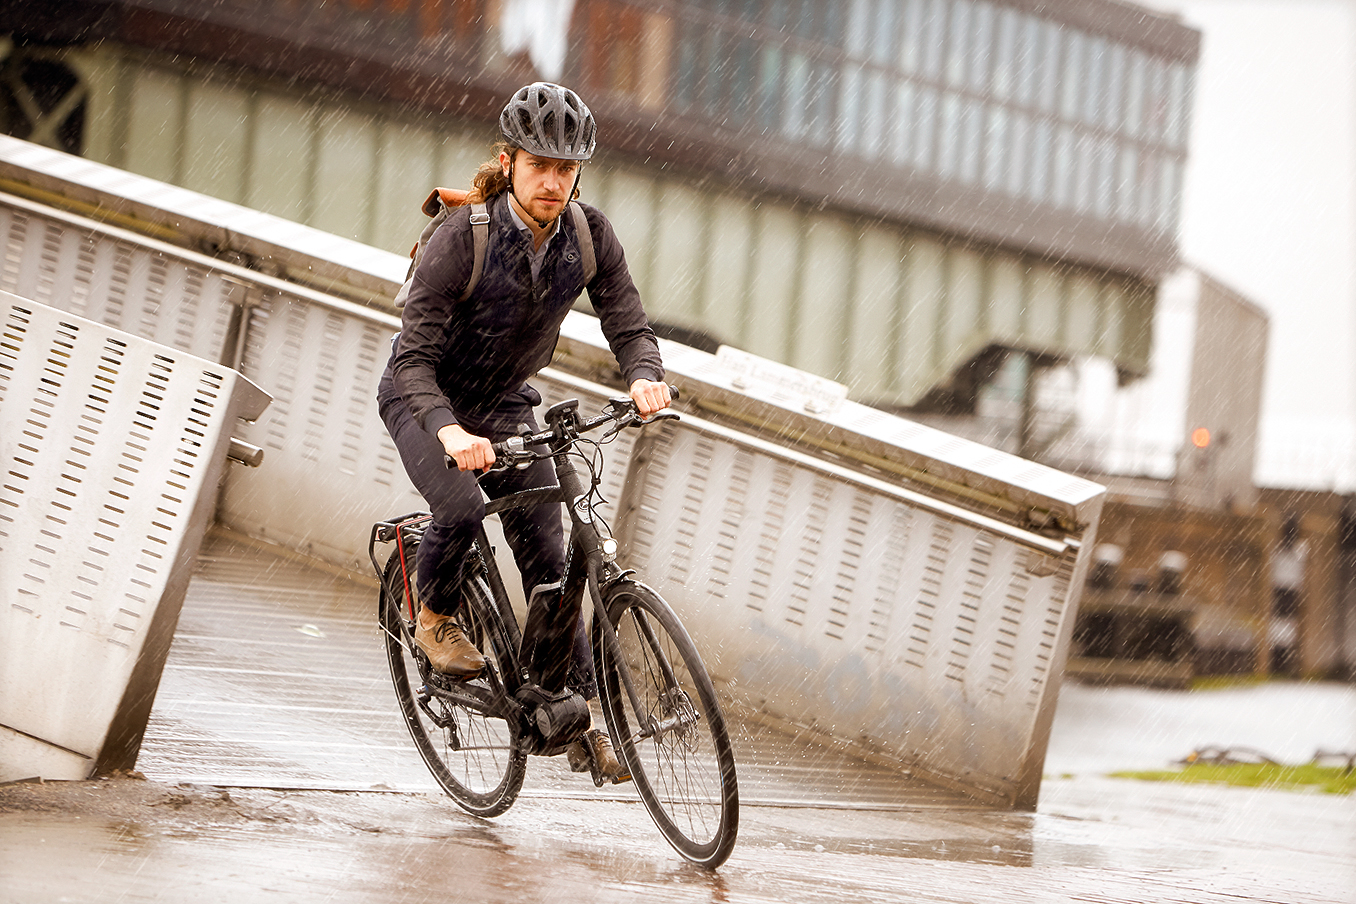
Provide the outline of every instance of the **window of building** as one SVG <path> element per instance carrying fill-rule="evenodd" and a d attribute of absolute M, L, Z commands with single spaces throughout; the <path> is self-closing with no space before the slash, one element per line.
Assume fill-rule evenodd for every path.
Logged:
<path fill-rule="evenodd" d="M 1124 130 L 1132 138 L 1142 138 L 1145 89 L 1146 57 L 1138 51 L 1131 49 L 1127 55 L 1127 81 L 1125 94 L 1126 100 L 1124 116 Z"/>
<path fill-rule="evenodd" d="M 937 92 L 929 86 L 919 86 L 917 100 L 917 123 L 913 143 L 913 161 L 915 166 L 923 170 L 931 170 L 937 134 L 938 102 Z"/>
<path fill-rule="evenodd" d="M 926 0 L 904 0 L 901 8 L 899 51 L 897 59 L 899 67 L 904 74 L 911 75 L 920 71 L 922 67 L 922 42 L 924 34 L 923 26 Z"/>
<path fill-rule="evenodd" d="M 1047 199 L 1057 207 L 1066 208 L 1071 206 L 1073 199 L 1075 159 L 1075 138 L 1073 128 L 1067 125 L 1061 125 L 1056 132 L 1053 162 L 1052 185 Z"/>
<path fill-rule="evenodd" d="M 922 118 L 917 116 L 914 84 L 906 79 L 900 79 L 896 85 L 894 115 L 890 124 L 889 140 L 893 159 L 899 166 L 914 166 L 915 160 L 912 145 L 917 133 L 915 122 Z"/>
<path fill-rule="evenodd" d="M 1054 126 L 1049 120 L 1040 119 L 1035 121 L 1033 128 L 1029 174 L 1026 185 L 1028 198 L 1038 203 L 1051 203 L 1050 174 L 1054 143 Z"/>
<path fill-rule="evenodd" d="M 986 112 L 986 130 L 984 146 L 983 184 L 987 190 L 995 192 L 1004 191 L 1007 185 L 1005 165 L 1014 155 L 1008 133 L 1010 120 L 1010 114 L 1004 107 L 994 104 L 988 106 Z"/>
<path fill-rule="evenodd" d="M 949 36 L 947 44 L 946 79 L 948 85 L 954 88 L 963 88 L 966 84 L 966 71 L 969 60 L 970 44 L 974 36 L 971 31 L 971 19 L 972 5 L 966 0 L 953 0 L 950 4 L 949 29 Z"/>
<path fill-rule="evenodd" d="M 978 93 L 988 93 L 990 89 L 990 73 L 994 60 L 994 39 L 995 11 L 993 5 L 985 0 L 980 0 L 975 5 L 972 14 L 972 39 L 970 43 L 970 50 L 968 72 L 968 84 L 971 91 Z"/>
<path fill-rule="evenodd" d="M 961 100 L 954 92 L 948 91 L 943 94 L 940 107 L 940 118 L 938 128 L 937 171 L 943 178 L 953 178 L 958 170 L 958 163 L 961 123 Z"/>
<path fill-rule="evenodd" d="M 1032 132 L 1030 121 L 1024 113 L 1013 113 L 1011 127 L 1011 136 L 1009 141 L 1006 165 L 1006 192 L 1015 197 L 1022 196 L 1030 151 Z"/>
<path fill-rule="evenodd" d="M 1087 47 L 1087 39 L 1081 32 L 1070 30 L 1064 35 L 1062 60 L 1061 95 L 1059 111 L 1064 120 L 1072 121 L 1078 118 L 1081 111 L 1080 104 L 1080 93 L 1084 88 L 1088 74 L 1086 70 L 1085 52 Z"/>
<path fill-rule="evenodd" d="M 851 153 L 861 150 L 860 133 L 862 122 L 862 113 L 861 108 L 863 84 L 863 73 L 860 65 L 847 63 L 841 71 L 841 98 L 838 106 L 839 118 L 837 132 L 839 149 Z"/>
<path fill-rule="evenodd" d="M 967 184 L 976 184 L 980 177 L 980 165 L 984 139 L 984 106 L 979 102 L 970 98 L 963 98 L 961 110 L 961 129 L 959 150 L 960 158 L 958 172 L 960 180 Z"/>

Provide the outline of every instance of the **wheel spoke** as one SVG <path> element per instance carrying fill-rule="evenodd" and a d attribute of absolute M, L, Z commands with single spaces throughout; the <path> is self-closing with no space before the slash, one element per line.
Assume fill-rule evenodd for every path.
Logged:
<path fill-rule="evenodd" d="M 737 833 L 737 793 L 731 744 L 711 683 L 689 638 L 670 609 L 649 589 L 630 583 L 609 589 L 606 602 L 615 630 L 616 643 L 597 643 L 604 712 L 642 798 L 660 830 L 684 857 L 714 867 L 728 857 Z M 608 656 L 608 650 L 620 650 L 619 657 Z"/>
<path fill-rule="evenodd" d="M 499 666 L 498 646 L 480 621 L 487 617 L 489 590 L 481 581 L 469 582 L 459 619 L 466 634 L 488 658 L 486 674 L 464 682 L 432 672 L 426 658 L 411 641 L 412 626 L 402 615 L 410 610 L 404 598 L 403 581 L 387 580 L 384 586 L 397 589 L 395 594 L 383 593 L 380 615 L 383 636 L 397 698 L 414 743 L 436 781 L 463 807 L 476 815 L 491 816 L 504 812 L 515 800 L 523 780 L 526 755 L 518 745 L 516 723 L 505 719 L 497 677 Z M 399 565 L 394 558 L 387 571 Z M 412 547 L 405 554 L 413 558 Z"/>

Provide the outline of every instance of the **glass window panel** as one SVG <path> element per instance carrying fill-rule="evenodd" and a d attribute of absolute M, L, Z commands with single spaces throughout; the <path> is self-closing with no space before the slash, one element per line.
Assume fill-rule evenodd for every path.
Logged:
<path fill-rule="evenodd" d="M 1107 41 L 1095 37 L 1087 43 L 1085 49 L 1084 79 L 1082 111 L 1082 118 L 1084 122 L 1095 125 L 1101 121 L 1101 111 L 1106 103 L 1107 80 L 1106 76 L 1107 60 Z"/>
<path fill-rule="evenodd" d="M 938 79 L 941 75 L 943 55 L 945 48 L 946 26 L 948 1 L 944 0 L 926 0 L 922 20 L 922 74 L 931 79 Z"/>
<path fill-rule="evenodd" d="M 1125 95 L 1126 101 L 1124 119 L 1126 133 L 1132 137 L 1138 138 L 1142 136 L 1145 89 L 1145 74 L 1146 58 L 1138 51 L 1132 49 L 1127 52 L 1127 75 Z"/>
<path fill-rule="evenodd" d="M 1081 32 L 1071 31 L 1065 34 L 1061 86 L 1060 115 L 1067 120 L 1074 120 L 1080 113 L 1079 103 L 1081 90 L 1085 82 L 1085 50 L 1088 44 L 1087 39 Z"/>
<path fill-rule="evenodd" d="M 958 89 L 966 84 L 966 67 L 969 43 L 972 37 L 970 25 L 972 6 L 967 0 L 952 0 L 951 7 L 947 53 L 946 79 L 948 84 Z"/>
<path fill-rule="evenodd" d="M 1115 207 L 1116 174 L 1115 169 L 1116 163 L 1115 146 L 1110 139 L 1103 137 L 1096 139 L 1096 171 L 1094 185 L 1093 214 L 1102 220 L 1113 219 Z"/>
<path fill-rule="evenodd" d="M 704 43 L 704 53 L 698 65 L 702 67 L 703 76 L 699 84 L 702 93 L 703 107 L 709 117 L 719 117 L 721 113 L 723 87 L 730 83 L 727 70 L 729 57 L 723 45 L 724 33 L 717 29 L 712 29 L 707 32 Z"/>
<path fill-rule="evenodd" d="M 781 104 L 781 86 L 782 50 L 774 45 L 768 44 L 762 47 L 760 63 L 760 74 L 757 89 L 757 99 L 760 122 L 764 130 L 775 130 L 779 120 L 778 114 Z"/>
<path fill-rule="evenodd" d="M 872 0 L 850 0 L 847 31 L 844 48 L 848 55 L 855 58 L 865 58 L 871 27 L 872 8 L 873 4 Z"/>
<path fill-rule="evenodd" d="M 1012 115 L 1011 128 L 1011 135 L 1008 145 L 1010 149 L 1006 165 L 1006 189 L 1009 194 L 1015 197 L 1022 195 L 1030 151 L 1032 132 L 1030 121 L 1025 114 L 1019 112 Z"/>
<path fill-rule="evenodd" d="M 926 0 L 904 0 L 900 24 L 900 47 L 898 59 L 900 69 L 906 74 L 912 74 L 921 68 L 921 51 L 924 32 L 923 26 Z"/>
<path fill-rule="evenodd" d="M 1054 141 L 1054 126 L 1047 120 L 1041 119 L 1034 122 L 1031 149 L 1029 176 L 1027 183 L 1028 197 L 1039 203 L 1050 203 L 1050 167 Z"/>
<path fill-rule="evenodd" d="M 915 98 L 916 94 L 914 85 L 906 80 L 901 80 L 896 87 L 896 102 L 894 115 L 890 122 L 890 138 L 893 160 L 899 165 L 912 165 L 915 161 L 911 147 L 911 143 L 917 132 L 916 121 Z"/>
<path fill-rule="evenodd" d="M 1014 59 L 1014 69 L 1016 76 L 1016 86 L 1015 99 L 1018 103 L 1033 107 L 1037 102 L 1039 90 L 1041 57 L 1040 51 L 1043 35 L 1041 22 L 1032 15 L 1020 15 Z"/>
<path fill-rule="evenodd" d="M 812 78 L 809 102 L 811 118 L 808 124 L 810 143 L 821 146 L 831 144 L 833 135 L 834 111 L 834 90 L 839 79 L 839 74 L 831 64 L 824 63 L 811 66 Z"/>
<path fill-rule="evenodd" d="M 1138 153 L 1135 147 L 1125 144 L 1119 148 L 1117 199 L 1117 219 L 1127 222 L 1134 222 L 1136 216 Z"/>
<path fill-rule="evenodd" d="M 955 93 L 947 91 L 943 96 L 941 103 L 941 112 L 938 135 L 937 172 L 944 177 L 951 178 L 957 170 L 961 122 L 961 100 Z"/>
<path fill-rule="evenodd" d="M 1093 209 L 1093 202 L 1095 171 L 1095 143 L 1087 132 L 1080 128 L 1074 128 L 1074 167 L 1073 180 L 1074 184 L 1073 201 L 1075 209 L 1082 214 L 1090 214 Z"/>
<path fill-rule="evenodd" d="M 768 27 L 774 31 L 781 31 L 785 30 L 790 14 L 790 0 L 770 0 L 766 14 Z"/>
<path fill-rule="evenodd" d="M 1151 142 L 1162 142 L 1164 134 L 1168 112 L 1167 95 L 1167 77 L 1166 66 L 1161 60 L 1150 58 L 1147 65 L 1146 94 L 1146 139 Z"/>
<path fill-rule="evenodd" d="M 820 37 L 815 8 L 815 0 L 794 0 L 792 6 L 794 11 L 792 20 L 795 35 L 803 39 L 812 40 Z"/>
<path fill-rule="evenodd" d="M 917 122 L 913 142 L 913 158 L 916 166 L 924 170 L 932 170 L 934 145 L 936 140 L 938 99 L 936 90 L 921 85 L 918 90 Z"/>
<path fill-rule="evenodd" d="M 1071 205 L 1075 164 L 1075 136 L 1072 128 L 1068 126 L 1061 126 L 1056 133 L 1054 155 L 1053 180 L 1051 200 L 1057 207 L 1066 208 Z"/>
<path fill-rule="evenodd" d="M 894 54 L 895 39 L 898 32 L 898 16 L 901 9 L 897 0 L 877 0 L 875 7 L 875 16 L 869 27 L 871 31 L 871 59 L 879 65 L 888 65 Z"/>
<path fill-rule="evenodd" d="M 1017 85 L 1016 69 L 1017 65 L 1019 15 L 1016 11 L 1006 7 L 998 10 L 996 18 L 991 87 L 992 94 L 999 100 L 1007 100 L 1013 98 Z"/>
<path fill-rule="evenodd" d="M 757 44 L 752 39 L 733 39 L 732 77 L 729 82 L 732 94 L 729 100 L 729 111 L 741 126 L 746 125 L 754 107 L 759 81 L 756 65 Z"/>
<path fill-rule="evenodd" d="M 989 2 L 979 2 L 975 6 L 972 16 L 972 39 L 970 43 L 969 64 L 969 86 L 974 92 L 985 93 L 989 90 L 989 75 L 993 59 L 994 27 L 995 10 Z"/>
<path fill-rule="evenodd" d="M 1010 118 L 1008 111 L 997 105 L 990 105 L 987 110 L 986 134 L 984 148 L 984 187 L 990 191 L 1002 191 L 1006 183 L 1005 163 L 1012 157 L 1008 132 Z"/>
<path fill-rule="evenodd" d="M 960 163 L 958 174 L 961 181 L 967 184 L 975 184 L 979 178 L 984 135 L 984 107 L 979 101 L 962 97 L 962 124 L 959 147 Z"/>
<path fill-rule="evenodd" d="M 1055 112 L 1059 82 L 1058 74 L 1061 56 L 1061 33 L 1059 27 L 1053 23 L 1041 21 L 1038 28 L 1040 38 L 1035 50 L 1038 71 L 1035 100 L 1040 110 L 1047 112 Z"/>
<path fill-rule="evenodd" d="M 793 53 L 788 55 L 786 77 L 786 91 L 783 120 L 783 128 L 786 135 L 794 139 L 802 138 L 805 132 L 809 102 L 808 89 L 810 74 L 809 62 L 803 54 Z"/>
<path fill-rule="evenodd" d="M 679 37 L 677 59 L 677 75 L 672 94 L 675 104 L 682 109 L 690 108 L 697 98 L 699 73 L 702 71 L 698 61 L 701 34 L 698 24 L 690 20 L 683 23 Z"/>
<path fill-rule="evenodd" d="M 861 129 L 862 71 L 860 64 L 850 63 L 845 66 L 843 72 L 841 96 L 839 107 L 839 118 L 837 132 L 839 149 L 850 153 L 859 150 Z"/>
<path fill-rule="evenodd" d="M 1174 232 L 1181 198 L 1182 165 L 1180 161 L 1174 158 L 1166 158 L 1163 164 L 1160 185 L 1159 213 L 1157 223 L 1158 230 L 1162 232 Z"/>
<path fill-rule="evenodd" d="M 866 74 L 865 106 L 862 124 L 862 153 L 869 158 L 879 158 L 884 156 L 885 132 L 888 123 L 886 105 L 888 78 L 884 72 L 874 71 Z"/>
<path fill-rule="evenodd" d="M 1142 157 L 1139 179 L 1138 223 L 1142 226 L 1151 229 L 1157 213 L 1159 160 L 1156 155 L 1146 154 Z"/>
<path fill-rule="evenodd" d="M 1180 63 L 1172 63 L 1169 68 L 1168 82 L 1169 88 L 1169 111 L 1167 130 L 1165 139 L 1168 144 L 1176 148 L 1183 148 L 1186 142 L 1190 103 L 1190 75 L 1186 66 Z"/>
<path fill-rule="evenodd" d="M 1106 84 L 1105 99 L 1101 123 L 1106 129 L 1117 130 L 1122 120 L 1123 100 L 1125 84 L 1126 52 L 1124 46 L 1111 44 L 1107 52 Z"/>
<path fill-rule="evenodd" d="M 818 7 L 819 11 L 818 15 L 822 22 L 822 29 L 812 29 L 809 36 L 825 42 L 832 46 L 841 46 L 845 38 L 846 18 L 844 14 L 844 7 L 840 0 L 806 0 L 806 5 L 811 8 Z"/>

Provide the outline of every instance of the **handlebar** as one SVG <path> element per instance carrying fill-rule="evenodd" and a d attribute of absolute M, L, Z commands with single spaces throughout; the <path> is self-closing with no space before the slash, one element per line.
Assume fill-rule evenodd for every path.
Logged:
<path fill-rule="evenodd" d="M 560 420 L 541 431 L 524 433 L 490 444 L 497 460 L 480 474 L 486 474 L 514 468 L 522 468 L 534 462 L 551 456 L 558 451 L 554 446 L 574 439 L 583 434 L 609 424 L 616 425 L 604 436 L 604 440 L 627 427 L 644 427 L 663 420 L 678 420 L 680 415 L 667 407 L 647 417 L 639 416 L 633 400 L 628 397 L 611 398 L 605 409 L 597 416 L 585 419 Z M 679 399 L 679 388 L 669 384 L 671 400 Z M 455 461 L 445 454 L 445 466 L 450 469 L 457 467 Z M 541 445 L 549 446 L 547 451 L 538 451 L 528 448 Z M 552 414 L 548 410 L 548 422 Z"/>

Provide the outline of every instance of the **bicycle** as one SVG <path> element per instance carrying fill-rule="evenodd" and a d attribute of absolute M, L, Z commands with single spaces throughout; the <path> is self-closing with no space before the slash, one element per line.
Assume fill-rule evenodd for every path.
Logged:
<path fill-rule="evenodd" d="M 732 853 L 738 826 L 738 790 L 732 745 L 714 686 L 689 635 L 668 603 L 617 563 L 618 545 L 597 510 L 603 446 L 621 431 L 679 418 L 671 409 L 643 419 L 629 398 L 616 398 L 597 417 L 580 418 L 577 399 L 554 404 L 545 414 L 546 429 L 536 433 L 527 430 L 494 445 L 496 469 L 522 466 L 547 457 L 554 459 L 558 485 L 514 493 L 486 503 L 487 516 L 514 507 L 566 502 L 570 521 L 566 570 L 560 585 L 561 599 L 592 603 L 591 639 L 601 707 L 616 750 L 646 808 L 663 836 L 683 858 L 714 869 Z M 465 810 L 480 817 L 500 816 L 513 804 L 523 784 L 528 756 L 557 754 L 564 746 L 551 740 L 554 722 L 569 718 L 569 701 L 542 702 L 521 655 L 524 628 L 519 626 L 482 523 L 463 568 L 463 601 L 456 618 L 488 662 L 480 675 L 465 680 L 436 673 L 412 639 L 417 603 L 412 579 L 414 552 L 432 515 L 420 511 L 374 524 L 368 552 L 380 580 L 379 619 L 396 695 L 412 739 L 438 784 Z M 377 560 L 377 543 L 396 543 L 384 565 Z M 594 440 L 584 435 L 603 427 L 611 428 Z M 591 458 L 579 449 L 582 444 L 594 448 Z"/>

